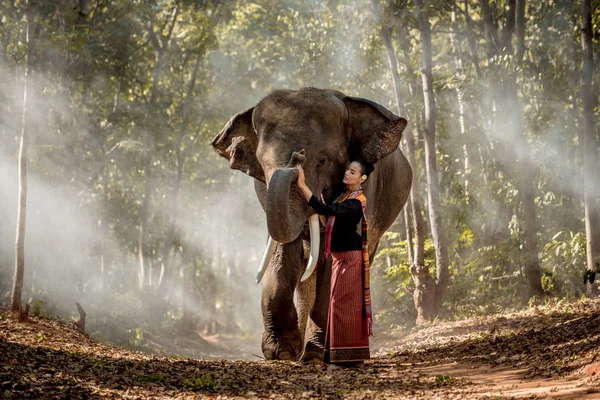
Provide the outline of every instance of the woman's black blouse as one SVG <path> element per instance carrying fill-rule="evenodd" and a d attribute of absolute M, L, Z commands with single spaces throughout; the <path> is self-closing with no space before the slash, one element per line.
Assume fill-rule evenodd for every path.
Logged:
<path fill-rule="evenodd" d="M 359 224 L 363 215 L 361 201 L 356 199 L 350 199 L 337 203 L 327 205 L 322 203 L 314 194 L 309 201 L 309 205 L 320 215 L 336 217 L 331 236 L 331 245 L 330 250 L 333 252 L 339 252 L 357 250 L 362 250 L 362 238 L 361 236 L 362 228 Z"/>

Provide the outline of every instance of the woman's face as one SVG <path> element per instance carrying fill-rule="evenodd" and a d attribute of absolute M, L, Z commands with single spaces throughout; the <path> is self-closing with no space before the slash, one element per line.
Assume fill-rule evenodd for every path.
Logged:
<path fill-rule="evenodd" d="M 361 164 L 355 161 L 349 165 L 344 174 L 343 183 L 347 185 L 354 185 L 362 183 L 362 177 L 363 173 Z"/>

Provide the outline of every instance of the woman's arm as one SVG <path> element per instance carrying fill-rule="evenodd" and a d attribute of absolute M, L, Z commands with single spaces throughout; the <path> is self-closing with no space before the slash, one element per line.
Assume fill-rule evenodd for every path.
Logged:
<path fill-rule="evenodd" d="M 335 203 L 327 205 L 321 202 L 316 196 L 312 195 L 309 201 L 309 205 L 320 215 L 332 216 L 335 215 L 350 214 L 360 212 L 362 209 L 362 205 L 360 201 L 356 199 L 352 199 L 346 200 L 340 203 Z"/>
<path fill-rule="evenodd" d="M 313 194 L 310 189 L 306 186 L 304 172 L 302 167 L 299 163 L 297 166 L 298 172 L 297 184 L 300 189 L 304 195 L 307 201 L 313 196 Z"/>
<path fill-rule="evenodd" d="M 318 199 L 306 185 L 304 172 L 302 166 L 298 165 L 297 167 L 299 171 L 297 181 L 297 185 L 302 192 L 305 198 L 309 201 L 309 205 L 320 215 L 337 215 L 349 213 L 354 213 L 362 209 L 361 201 L 354 199 L 347 200 L 340 203 L 336 203 L 328 205 L 325 204 Z"/>

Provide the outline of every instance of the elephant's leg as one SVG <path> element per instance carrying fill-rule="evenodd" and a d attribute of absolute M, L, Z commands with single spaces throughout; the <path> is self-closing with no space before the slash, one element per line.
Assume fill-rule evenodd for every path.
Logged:
<path fill-rule="evenodd" d="M 293 299 L 295 288 L 302 272 L 303 262 L 302 239 L 298 239 L 293 242 L 286 244 L 278 244 L 270 263 L 265 273 L 261 305 L 265 330 L 262 341 L 262 350 L 266 359 L 276 359 L 289 360 L 296 359 L 300 356 L 302 349 L 302 337 L 298 328 L 298 318 Z"/>
<path fill-rule="evenodd" d="M 302 358 L 303 361 L 308 362 L 315 360 L 322 361 L 323 359 L 324 343 L 328 312 L 330 291 L 331 269 L 331 262 L 326 260 L 322 257 L 319 261 L 319 268 L 317 269 L 316 296 L 315 302 L 310 314 L 310 318 L 306 335 L 305 346 Z"/>
<path fill-rule="evenodd" d="M 303 344 L 306 336 L 306 330 L 310 312 L 312 309 L 315 302 L 316 292 L 316 273 L 313 273 L 310 278 L 303 282 L 299 282 L 296 291 L 296 307 L 298 315 L 298 324 L 302 339 Z M 303 250 L 304 256 L 303 263 L 304 269 L 308 262 L 310 251 L 310 243 L 304 239 L 303 244 Z"/>

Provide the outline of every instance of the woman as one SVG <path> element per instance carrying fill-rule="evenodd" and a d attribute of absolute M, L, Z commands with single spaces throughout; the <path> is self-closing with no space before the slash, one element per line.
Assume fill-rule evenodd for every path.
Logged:
<path fill-rule="evenodd" d="M 306 185 L 302 166 L 298 165 L 299 173 L 297 183 L 309 204 L 317 213 L 328 217 L 325 235 L 325 256 L 332 255 L 332 272 L 329 309 L 325 340 L 324 361 L 336 366 L 363 368 L 365 360 L 369 359 L 369 337 L 372 333 L 372 322 L 369 280 L 369 258 L 367 244 L 367 221 L 365 215 L 366 200 L 361 187 L 373 170 L 373 165 L 363 160 L 354 160 L 346 169 L 343 180 L 347 188 L 332 204 L 326 205 L 317 198 Z"/>

